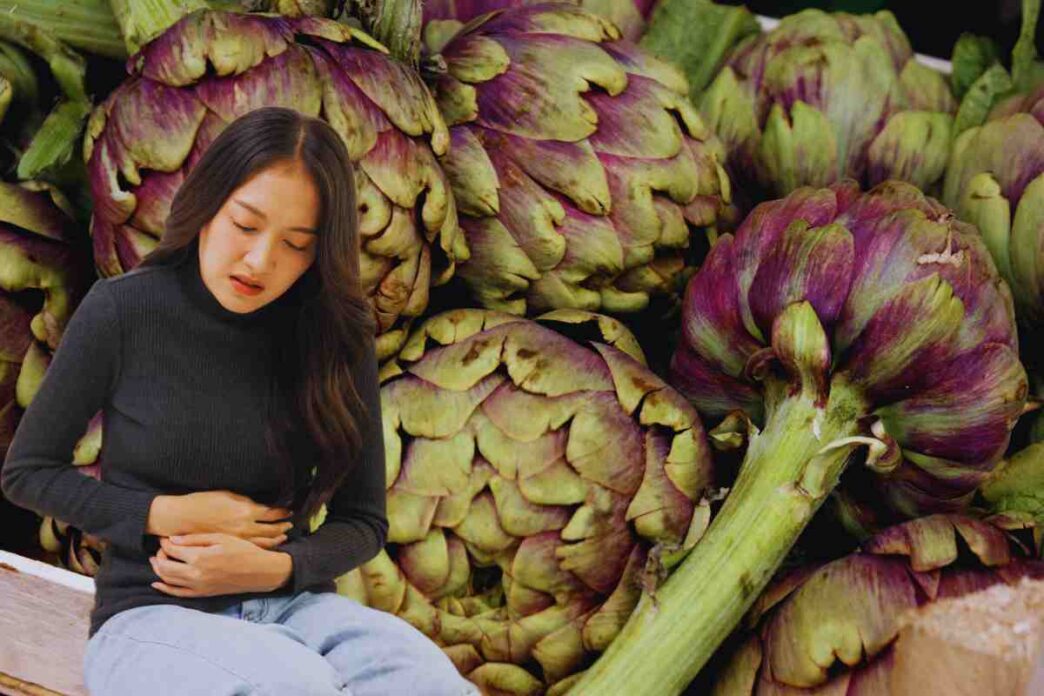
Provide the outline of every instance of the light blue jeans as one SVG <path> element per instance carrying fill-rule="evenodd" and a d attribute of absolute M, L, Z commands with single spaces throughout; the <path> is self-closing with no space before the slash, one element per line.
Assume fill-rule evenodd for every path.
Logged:
<path fill-rule="evenodd" d="M 214 613 L 172 605 L 151 605 L 125 610 L 108 619 L 88 642 L 84 662 L 84 682 L 91 696 L 427 696 L 479 696 L 480 690 L 461 676 L 444 652 L 431 640 L 405 620 L 335 593 L 303 593 L 250 599 Z"/>

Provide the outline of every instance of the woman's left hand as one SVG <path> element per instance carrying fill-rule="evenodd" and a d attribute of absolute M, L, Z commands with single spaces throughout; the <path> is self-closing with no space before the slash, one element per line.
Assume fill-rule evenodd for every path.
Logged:
<path fill-rule="evenodd" d="M 248 592 L 271 591 L 280 587 L 287 578 L 286 563 L 289 559 L 288 554 L 261 548 L 252 542 L 235 536 L 219 533 L 202 533 L 160 538 L 161 549 L 150 560 L 154 571 L 162 582 L 151 583 L 153 588 L 168 594 L 180 597 L 204 597 Z"/>

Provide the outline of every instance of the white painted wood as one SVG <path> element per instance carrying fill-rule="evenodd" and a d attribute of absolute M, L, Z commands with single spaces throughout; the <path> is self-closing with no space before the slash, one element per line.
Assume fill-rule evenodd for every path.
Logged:
<path fill-rule="evenodd" d="M 0 551 L 0 693 L 41 695 L 55 693 L 67 696 L 87 696 L 82 682 L 82 667 L 89 627 L 89 617 L 94 601 L 94 582 L 91 578 L 5 551 Z"/>

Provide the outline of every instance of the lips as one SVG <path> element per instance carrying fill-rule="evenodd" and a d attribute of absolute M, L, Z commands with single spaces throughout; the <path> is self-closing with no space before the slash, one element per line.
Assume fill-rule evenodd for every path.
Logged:
<path fill-rule="evenodd" d="M 263 289 L 263 285 L 246 277 L 238 275 L 233 275 L 232 277 L 241 283 L 257 289 Z"/>

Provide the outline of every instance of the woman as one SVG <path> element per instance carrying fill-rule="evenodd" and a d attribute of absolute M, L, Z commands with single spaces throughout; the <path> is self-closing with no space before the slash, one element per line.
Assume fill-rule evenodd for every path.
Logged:
<path fill-rule="evenodd" d="M 386 539 L 384 452 L 371 310 L 360 283 L 359 241 L 352 169 L 345 147 L 330 125 L 288 109 L 264 108 L 236 120 L 211 144 L 176 192 L 161 242 L 129 273 L 95 282 L 70 320 L 45 376 L 16 431 L 2 470 L 2 492 L 14 503 L 63 520 L 108 542 L 98 574 L 84 665 L 86 687 L 96 695 L 243 694 L 303 695 L 478 694 L 437 646 L 404 620 L 336 594 L 334 579 L 378 554 Z M 104 416 L 101 481 L 83 475 L 71 465 L 73 447 L 98 409 Z M 309 522 L 326 503 L 324 524 L 309 535 Z"/>

